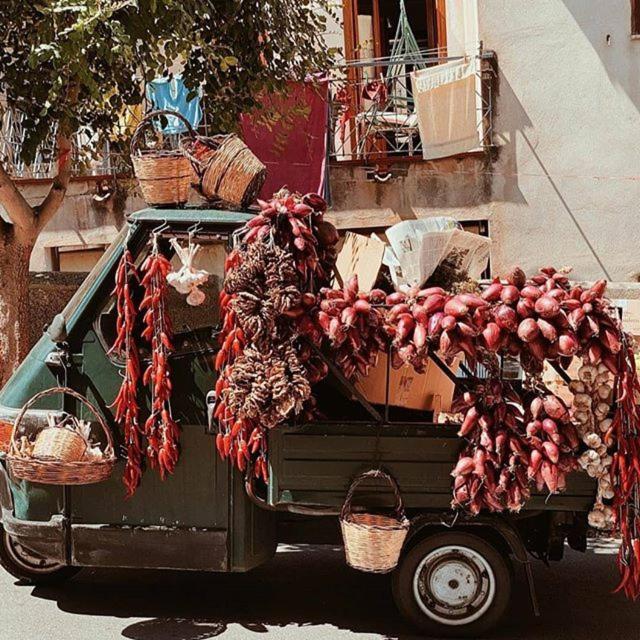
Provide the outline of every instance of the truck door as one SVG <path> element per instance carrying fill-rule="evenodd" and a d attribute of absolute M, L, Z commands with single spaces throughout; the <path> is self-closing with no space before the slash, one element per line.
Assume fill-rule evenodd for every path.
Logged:
<path fill-rule="evenodd" d="M 89 526 L 106 525 L 121 527 L 161 527 L 194 530 L 202 529 L 226 531 L 228 524 L 228 498 L 229 470 L 227 464 L 218 460 L 213 438 L 204 432 L 207 421 L 206 394 L 216 384 L 212 356 L 217 348 L 216 332 L 218 323 L 217 302 L 223 275 L 225 247 L 221 241 L 211 243 L 201 251 L 204 259 L 198 266 L 206 269 L 212 274 L 204 290 L 208 300 L 200 308 L 186 305 L 185 297 L 170 288 L 169 311 L 173 323 L 175 352 L 171 359 L 173 389 L 172 410 L 181 427 L 180 444 L 180 459 L 174 473 L 162 482 L 157 472 L 146 468 L 141 484 L 133 497 L 126 500 L 122 477 L 124 462 L 120 461 L 110 479 L 102 484 L 72 487 L 70 496 L 72 529 L 76 530 L 74 537 L 79 548 L 75 552 L 77 563 L 84 564 L 87 559 L 80 549 L 85 542 L 78 532 Z M 107 353 L 115 336 L 115 305 L 113 297 L 105 301 L 83 339 L 81 363 L 74 386 L 79 389 L 109 417 L 115 433 L 121 432 L 113 423 L 110 405 L 117 394 L 121 381 L 122 362 Z M 147 392 L 141 394 L 142 416 L 147 415 L 149 400 Z M 146 360 L 150 354 L 148 346 L 140 346 L 141 357 Z M 114 559 L 113 564 L 124 566 L 121 559 Z M 212 566 L 196 566 L 195 568 L 224 568 Z M 186 559 L 176 559 L 176 563 L 184 563 Z M 86 553 L 91 543 L 86 541 Z"/>

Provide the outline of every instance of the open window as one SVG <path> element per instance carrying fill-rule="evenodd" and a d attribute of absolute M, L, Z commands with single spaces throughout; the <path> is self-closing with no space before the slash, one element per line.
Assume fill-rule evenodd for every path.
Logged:
<path fill-rule="evenodd" d="M 343 0 L 345 32 L 345 52 L 347 60 L 378 58 L 388 56 L 392 51 L 401 12 L 401 0 Z M 427 50 L 435 52 L 442 56 L 446 56 L 446 13 L 444 0 L 404 0 L 408 24 L 420 50 Z"/>

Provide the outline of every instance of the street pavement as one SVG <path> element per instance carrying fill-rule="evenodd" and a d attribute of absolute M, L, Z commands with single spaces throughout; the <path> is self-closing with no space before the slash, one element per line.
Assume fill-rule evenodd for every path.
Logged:
<path fill-rule="evenodd" d="M 276 639 L 407 639 L 419 637 L 400 620 L 391 598 L 389 577 L 360 573 L 345 566 L 341 550 L 328 547 L 282 546 L 273 561 L 250 573 L 225 575 L 182 572 L 160 572 L 129 570 L 85 570 L 63 586 L 42 588 L 23 585 L 0 570 L 0 637 L 9 640 L 113 640 L 117 639 L 152 640 L 258 639 L 261 635 Z M 622 596 L 610 594 L 616 583 L 615 546 L 603 542 L 584 555 L 567 549 L 564 560 L 547 567 L 535 560 L 535 578 L 543 617 L 532 616 L 522 568 L 516 568 L 516 586 L 509 614 L 501 627 L 489 637 L 512 640 L 602 640 L 611 638 L 640 639 L 640 603 L 628 603 Z"/>

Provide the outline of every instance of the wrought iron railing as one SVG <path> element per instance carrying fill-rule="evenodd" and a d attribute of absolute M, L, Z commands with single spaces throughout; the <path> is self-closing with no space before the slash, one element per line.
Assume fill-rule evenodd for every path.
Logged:
<path fill-rule="evenodd" d="M 433 54 L 418 55 L 413 54 L 402 59 L 392 59 L 386 58 L 351 61 L 335 68 L 330 79 L 330 105 L 329 158 L 335 161 L 372 161 L 405 157 L 422 159 L 423 153 L 411 84 L 411 74 L 414 70 L 461 59 L 457 57 L 444 58 Z M 492 90 L 494 70 L 490 63 L 492 55 L 485 53 L 477 56 L 477 115 L 479 148 L 489 148 L 492 144 L 492 124 L 493 102 Z"/>
<path fill-rule="evenodd" d="M 46 139 L 39 145 L 31 162 L 27 163 L 22 159 L 22 151 L 26 134 L 23 115 L 20 111 L 0 105 L 0 158 L 5 168 L 12 177 L 20 179 L 51 179 L 57 174 L 57 155 L 55 147 L 57 132 L 57 124 L 53 125 Z M 98 145 L 95 140 L 85 134 L 79 133 L 73 138 L 72 170 L 75 175 L 90 176 L 107 176 L 128 171 L 126 158 L 113 150 L 108 142 Z"/>

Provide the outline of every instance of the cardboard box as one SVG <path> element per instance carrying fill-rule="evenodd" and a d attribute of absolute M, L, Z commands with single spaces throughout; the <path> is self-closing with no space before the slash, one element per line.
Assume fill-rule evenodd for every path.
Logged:
<path fill-rule="evenodd" d="M 450 410 L 455 389 L 455 385 L 440 369 L 433 361 L 429 360 L 425 374 L 418 374 L 410 364 L 397 369 L 390 368 L 389 378 L 389 405 L 419 410 L 446 411 Z M 359 379 L 355 386 L 371 404 L 385 404 L 386 396 L 387 354 L 381 354 L 375 367 L 373 367 L 367 377 Z M 450 367 L 451 371 L 456 374 L 461 358 L 457 358 Z"/>
<path fill-rule="evenodd" d="M 348 232 L 337 257 L 336 268 L 341 283 L 345 282 L 353 275 L 357 275 L 360 291 L 370 291 L 374 286 L 381 267 L 386 244 L 374 234 L 370 237 Z"/>

